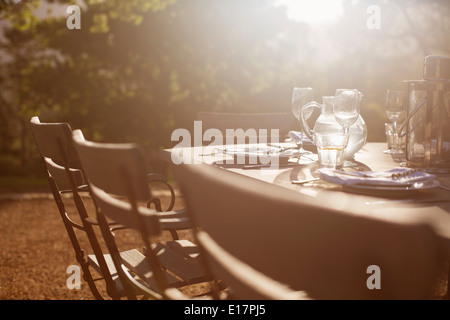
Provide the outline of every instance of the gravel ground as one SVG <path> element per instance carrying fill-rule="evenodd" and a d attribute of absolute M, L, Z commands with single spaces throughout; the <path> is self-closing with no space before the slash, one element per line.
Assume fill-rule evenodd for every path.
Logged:
<path fill-rule="evenodd" d="M 30 194 L 26 195 L 0 195 L 0 300 L 90 300 L 94 299 L 86 283 L 82 280 L 81 289 L 68 290 L 66 283 L 69 275 L 66 271 L 70 265 L 78 265 L 68 236 L 63 225 L 54 201 L 50 194 Z M 121 249 L 143 248 L 144 247 L 137 232 L 130 230 L 116 231 L 117 242 Z M 184 293 L 194 295 L 204 291 L 207 286 L 185 288 Z M 89 248 L 88 240 L 81 231 L 77 233 L 82 247 Z M 68 213 L 75 212 L 75 207 L 71 200 L 65 199 Z M 192 240 L 192 234 L 187 231 L 180 233 L 180 237 Z M 91 212 L 94 208 L 89 199 L 85 199 L 86 208 Z M 170 235 L 164 233 L 160 240 L 165 241 L 170 239 Z M 103 282 L 99 280 L 98 285 L 104 294 L 105 290 Z M 181 201 L 176 207 L 182 207 Z"/>
<path fill-rule="evenodd" d="M 48 194 L 32 194 L 15 196 L 0 194 L 0 300 L 89 300 L 94 299 L 86 283 L 82 282 L 81 289 L 69 290 L 65 284 L 69 275 L 66 272 L 68 266 L 77 264 L 73 250 L 52 197 Z M 128 231 L 118 231 L 116 235 L 120 249 L 143 248 L 140 237 L 136 232 Z M 441 276 L 437 279 L 431 299 L 441 300 L 446 292 L 448 264 L 444 264 Z M 184 292 L 189 295 L 200 293 L 205 287 L 190 288 Z M 75 208 L 71 200 L 66 200 L 68 212 L 74 212 Z M 192 233 L 184 232 L 180 237 L 192 240 Z M 93 211 L 93 206 L 90 200 L 86 200 L 87 209 Z M 164 241 L 170 238 L 169 234 L 164 234 L 160 240 Z M 81 243 L 86 246 L 88 241 L 85 237 L 81 237 Z M 183 207 L 183 202 L 178 200 L 177 207 Z"/>

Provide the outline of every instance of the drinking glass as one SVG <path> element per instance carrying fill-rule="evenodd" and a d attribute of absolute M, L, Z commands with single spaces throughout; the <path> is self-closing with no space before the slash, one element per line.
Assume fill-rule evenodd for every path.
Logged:
<path fill-rule="evenodd" d="M 314 136 L 318 154 L 319 163 L 321 168 L 325 168 L 340 169 L 344 166 L 345 150 L 348 143 L 348 135 L 341 133 L 325 133 L 315 132 Z"/>
<path fill-rule="evenodd" d="M 400 149 L 405 148 L 406 136 L 400 137 L 400 135 L 397 136 L 397 140 L 394 139 L 394 134 L 393 127 L 392 123 L 385 123 L 385 130 L 387 146 L 387 150 L 382 151 L 387 154 L 391 154 L 393 149 L 396 148 Z"/>
<path fill-rule="evenodd" d="M 399 138 L 398 133 L 398 121 L 403 119 L 406 113 L 406 106 L 407 96 L 406 91 L 398 90 L 388 90 L 386 97 L 386 113 L 388 117 L 392 124 L 393 139 L 394 141 L 393 148 L 391 148 L 389 153 L 396 154 L 405 152 L 398 142 Z"/>
<path fill-rule="evenodd" d="M 360 112 L 360 102 L 363 95 L 358 90 L 354 89 L 337 89 L 335 96 L 335 102 L 333 106 L 333 111 L 334 117 L 338 124 L 342 125 L 344 132 L 344 136 L 346 136 L 346 140 L 345 150 L 347 147 L 350 136 L 349 131 L 350 126 L 354 124 L 358 120 Z M 344 161 L 343 167 L 353 167 L 357 165 L 356 162 L 348 161 Z"/>
<path fill-rule="evenodd" d="M 347 136 L 349 133 L 349 127 L 356 122 L 359 116 L 359 107 L 361 98 L 361 94 L 357 90 L 349 89 L 337 89 L 335 97 L 335 103 L 333 109 L 334 116 L 336 120 L 344 129 L 344 132 Z"/>
<path fill-rule="evenodd" d="M 301 119 L 301 115 L 302 107 L 308 103 L 312 102 L 314 100 L 313 93 L 313 89 L 308 87 L 309 88 L 304 88 L 294 87 L 292 96 L 291 109 L 296 119 L 301 123 L 302 123 Z M 300 136 L 301 134 L 301 140 L 296 142 L 299 149 L 302 150 L 303 148 L 303 127 L 301 127 Z M 308 118 L 311 116 L 312 110 L 305 116 Z"/>

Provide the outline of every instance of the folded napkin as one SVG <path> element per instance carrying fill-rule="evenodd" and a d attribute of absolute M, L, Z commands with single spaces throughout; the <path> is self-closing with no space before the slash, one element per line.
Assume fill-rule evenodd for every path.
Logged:
<path fill-rule="evenodd" d="M 418 171 L 408 168 L 396 168 L 385 171 L 373 172 L 369 171 L 361 172 L 357 171 L 353 172 L 347 172 L 331 169 L 321 168 L 319 171 L 323 179 L 330 182 L 342 185 L 352 185 L 357 184 L 372 185 L 404 186 L 413 184 L 417 182 L 423 182 L 432 180 L 437 177 L 434 175 Z"/>

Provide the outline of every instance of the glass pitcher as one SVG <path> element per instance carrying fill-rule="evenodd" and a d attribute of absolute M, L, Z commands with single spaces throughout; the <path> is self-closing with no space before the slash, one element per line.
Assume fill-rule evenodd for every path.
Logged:
<path fill-rule="evenodd" d="M 341 135 L 343 132 L 343 127 L 336 122 L 333 112 L 333 105 L 335 100 L 335 96 L 322 96 L 323 105 L 316 102 L 309 103 L 303 106 L 301 113 L 301 118 L 303 130 L 309 139 L 315 143 L 314 138 L 314 133 L 316 132 Z M 360 114 L 357 121 L 350 127 L 348 144 L 345 153 L 345 160 L 353 160 L 355 153 L 363 147 L 367 139 L 367 128 L 363 119 Z M 314 128 L 311 130 L 306 120 L 311 112 L 310 112 L 309 108 L 318 108 L 321 112 L 315 123 Z"/>
<path fill-rule="evenodd" d="M 450 172 L 450 82 L 430 81 L 419 80 L 417 81 L 408 81 L 409 93 L 408 118 L 400 129 L 400 136 L 406 136 L 406 154 L 407 166 L 415 168 L 420 168 L 425 171 L 432 172 Z"/>
<path fill-rule="evenodd" d="M 427 56 L 424 60 L 424 72 L 422 80 L 410 80 L 404 81 L 408 86 L 409 99 L 408 110 L 408 116 L 399 130 L 400 137 L 406 136 L 406 161 L 408 166 L 414 168 L 420 168 L 421 171 L 450 173 L 450 58 L 441 56 Z"/>

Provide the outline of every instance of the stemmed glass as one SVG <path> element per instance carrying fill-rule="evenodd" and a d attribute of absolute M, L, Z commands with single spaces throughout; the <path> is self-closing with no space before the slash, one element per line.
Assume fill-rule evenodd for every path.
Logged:
<path fill-rule="evenodd" d="M 347 147 L 349 139 L 349 130 L 350 126 L 354 124 L 357 120 L 359 116 L 360 112 L 360 102 L 362 94 L 358 91 L 353 89 L 337 89 L 335 96 L 335 102 L 333 106 L 333 111 L 335 119 L 343 128 L 346 139 L 346 144 L 345 148 Z M 345 161 L 343 166 L 352 166 L 351 162 Z"/>
<path fill-rule="evenodd" d="M 308 103 L 314 101 L 313 92 L 313 88 L 303 88 L 295 87 L 293 90 L 292 100 L 291 105 L 291 109 L 295 117 L 301 125 L 301 117 L 302 107 Z M 301 128 L 300 135 L 300 140 L 294 139 L 297 144 L 299 151 L 303 151 L 303 128 Z M 311 113 L 305 115 L 308 119 L 312 112 L 312 110 Z"/>
<path fill-rule="evenodd" d="M 355 123 L 359 116 L 359 108 L 360 94 L 358 91 L 350 89 L 339 89 L 336 90 L 335 103 L 333 107 L 334 116 L 336 120 L 344 129 L 344 133 L 348 136 L 350 126 Z"/>
<path fill-rule="evenodd" d="M 393 147 L 385 152 L 395 154 L 400 154 L 404 153 L 399 144 L 399 134 L 397 124 L 399 120 L 403 119 L 406 113 L 406 105 L 407 95 L 405 91 L 399 90 L 388 90 L 386 97 L 386 113 L 388 117 L 392 124 L 393 142 Z"/>

